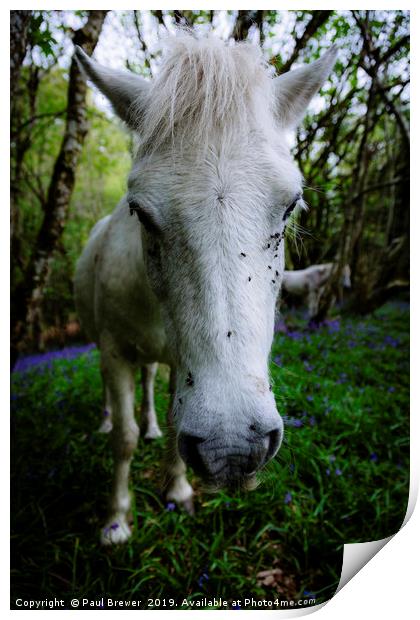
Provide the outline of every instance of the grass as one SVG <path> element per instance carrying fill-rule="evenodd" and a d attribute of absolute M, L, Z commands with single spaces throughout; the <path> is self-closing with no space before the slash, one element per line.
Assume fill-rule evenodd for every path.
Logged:
<path fill-rule="evenodd" d="M 266 601 L 316 598 L 318 603 L 333 596 L 340 576 L 343 544 L 383 538 L 397 531 L 405 516 L 409 485 L 408 354 L 408 305 L 398 302 L 389 304 L 368 319 L 350 318 L 332 321 L 317 331 L 304 331 L 302 322 L 293 317 L 288 333 L 275 335 L 271 367 L 274 394 L 286 422 L 285 440 L 275 460 L 267 468 L 258 489 L 246 495 L 197 494 L 195 518 L 165 503 L 159 491 L 160 467 L 165 444 L 163 439 L 147 444 L 141 439 L 132 468 L 134 531 L 131 542 L 122 548 L 104 549 L 99 546 L 99 530 L 104 521 L 112 469 L 111 453 L 106 436 L 97 433 L 101 415 L 101 390 L 96 349 L 70 359 L 44 357 L 45 364 L 23 366 L 12 378 L 12 607 L 16 598 L 62 598 L 67 603 L 73 597 L 97 599 L 101 596 L 140 601 L 140 608 L 181 606 L 183 599 L 198 602 L 220 596 L 230 607 L 235 600 L 247 597 Z M 156 395 L 157 410 L 163 427 L 168 400 L 165 372 L 158 373 Z M 189 472 L 196 489 L 200 484 Z"/>

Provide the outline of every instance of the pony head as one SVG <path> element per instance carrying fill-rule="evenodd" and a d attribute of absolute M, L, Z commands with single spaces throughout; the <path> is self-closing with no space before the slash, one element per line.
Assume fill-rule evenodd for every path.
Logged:
<path fill-rule="evenodd" d="M 276 300 L 284 271 L 284 230 L 289 217 L 302 198 L 302 178 L 289 152 L 287 133 L 300 121 L 312 96 L 317 92 L 334 64 L 336 52 L 334 47 L 319 60 L 273 79 L 259 48 L 247 43 L 229 45 L 213 37 L 199 38 L 183 33 L 169 38 L 158 75 L 150 81 L 133 74 L 106 69 L 93 61 L 79 48 L 76 56 L 90 79 L 109 98 L 116 112 L 136 134 L 138 145 L 128 183 L 127 206 L 139 216 L 148 279 L 164 317 L 171 362 L 176 371 L 173 413 L 180 454 L 205 480 L 217 487 L 225 485 L 251 487 L 256 472 L 276 454 L 282 440 L 283 426 L 270 385 L 268 362 L 273 335 Z"/>

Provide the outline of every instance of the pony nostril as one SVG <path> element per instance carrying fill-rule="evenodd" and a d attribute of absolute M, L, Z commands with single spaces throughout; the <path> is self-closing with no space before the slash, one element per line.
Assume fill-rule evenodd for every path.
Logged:
<path fill-rule="evenodd" d="M 282 438 L 282 431 L 278 428 L 267 433 L 266 437 L 268 440 L 268 447 L 267 452 L 265 458 L 265 463 L 266 463 L 273 458 L 280 446 Z"/>
<path fill-rule="evenodd" d="M 264 466 L 276 453 L 281 443 L 282 437 L 282 425 L 279 427 L 272 430 L 267 433 L 262 427 L 260 423 L 253 423 L 248 427 L 251 432 L 249 439 L 254 446 L 254 459 L 260 459 L 259 466 L 260 467 Z"/>
<path fill-rule="evenodd" d="M 199 450 L 199 445 L 206 441 L 202 438 L 182 433 L 178 436 L 178 447 L 180 455 L 187 465 L 190 465 L 198 474 L 207 472 L 204 462 Z"/>

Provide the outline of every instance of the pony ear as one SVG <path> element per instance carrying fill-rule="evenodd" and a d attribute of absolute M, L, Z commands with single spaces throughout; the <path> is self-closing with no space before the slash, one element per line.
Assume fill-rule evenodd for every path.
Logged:
<path fill-rule="evenodd" d="M 85 53 L 81 47 L 76 46 L 75 51 L 76 58 L 79 65 L 87 76 L 108 99 L 111 103 L 117 115 L 132 129 L 138 129 L 139 123 L 139 113 L 141 116 L 141 101 L 146 98 L 151 86 L 145 79 L 133 73 L 114 70 L 102 66 L 95 62 Z"/>
<path fill-rule="evenodd" d="M 280 124 L 285 128 L 294 128 L 300 122 L 311 99 L 319 90 L 334 66 L 337 54 L 337 48 L 334 44 L 319 60 L 295 70 L 286 73 L 274 79 L 274 88 L 277 114 Z"/>

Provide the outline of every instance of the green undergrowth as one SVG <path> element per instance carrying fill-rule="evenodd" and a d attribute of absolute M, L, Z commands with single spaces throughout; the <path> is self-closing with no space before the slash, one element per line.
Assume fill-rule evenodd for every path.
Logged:
<path fill-rule="evenodd" d="M 184 599 L 209 607 L 213 597 L 221 597 L 229 606 L 250 597 L 258 601 L 315 599 L 318 603 L 333 596 L 340 576 L 343 544 L 383 538 L 397 531 L 405 516 L 409 485 L 408 354 L 408 305 L 398 302 L 386 306 L 369 318 L 337 319 L 314 331 L 305 330 L 302 320 L 290 318 L 288 333 L 278 333 L 273 342 L 271 376 L 279 410 L 286 420 L 285 440 L 277 456 L 261 475 L 259 488 L 247 494 L 232 496 L 222 492 L 212 495 L 201 492 L 199 481 L 189 472 L 196 493 L 194 518 L 165 501 L 160 492 L 161 466 L 165 450 L 164 438 L 148 443 L 141 439 L 132 468 L 134 526 L 132 539 L 125 547 L 106 549 L 99 546 L 99 531 L 104 522 L 112 470 L 109 437 L 96 432 L 101 420 L 101 389 L 96 349 L 72 359 L 57 359 L 12 375 L 12 607 L 18 597 L 32 599 L 59 597 L 68 605 L 71 598 L 109 598 L 139 601 L 140 608 L 180 606 Z M 168 404 L 166 372 L 162 368 L 156 380 L 156 407 L 163 428 Z"/>

